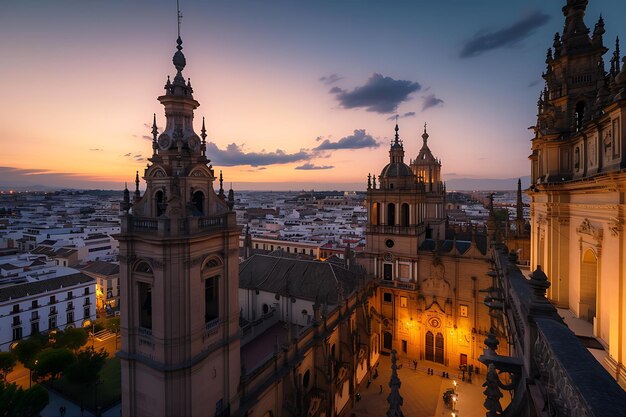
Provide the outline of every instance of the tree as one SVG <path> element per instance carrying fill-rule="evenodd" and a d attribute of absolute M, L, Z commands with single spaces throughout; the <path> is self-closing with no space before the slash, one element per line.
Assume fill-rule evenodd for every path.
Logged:
<path fill-rule="evenodd" d="M 35 370 L 36 377 L 42 377 L 49 376 L 53 380 L 70 365 L 74 362 L 75 358 L 74 354 L 70 350 L 63 348 L 59 349 L 48 349 L 41 352 L 37 355 Z"/>
<path fill-rule="evenodd" d="M 0 373 L 1 379 L 5 381 L 8 374 L 12 371 L 16 364 L 16 358 L 14 354 L 10 352 L 0 352 Z"/>
<path fill-rule="evenodd" d="M 75 361 L 64 370 L 64 375 L 71 383 L 87 385 L 93 383 L 98 379 L 98 375 L 105 363 L 108 353 L 103 349 L 97 351 L 92 347 L 88 347 L 88 348 L 78 353 Z"/>
<path fill-rule="evenodd" d="M 119 332 L 120 326 L 120 317 L 113 317 L 109 319 L 108 319 L 106 324 L 106 328 L 111 331 L 115 333 Z"/>
<path fill-rule="evenodd" d="M 32 417 L 38 416 L 48 403 L 49 399 L 48 392 L 42 386 L 36 385 L 31 388 L 25 390 L 18 386 L 14 383 L 10 384 L 0 381 L 0 417 L 9 416 Z"/>
<path fill-rule="evenodd" d="M 42 349 L 42 345 L 40 341 L 36 338 L 31 338 L 24 340 L 20 341 L 17 345 L 13 350 L 13 352 L 17 357 L 17 358 L 26 368 L 33 369 L 34 365 L 35 358 Z"/>
<path fill-rule="evenodd" d="M 87 333 L 84 329 L 80 328 L 71 328 L 61 332 L 57 333 L 55 347 L 60 348 L 64 347 L 72 350 L 75 352 L 81 347 L 87 343 L 88 337 Z"/>

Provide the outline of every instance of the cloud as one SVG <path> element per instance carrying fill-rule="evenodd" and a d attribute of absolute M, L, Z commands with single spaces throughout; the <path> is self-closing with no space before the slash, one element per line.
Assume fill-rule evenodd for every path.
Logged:
<path fill-rule="evenodd" d="M 131 153 L 127 153 L 122 156 L 126 157 L 130 157 L 131 155 Z"/>
<path fill-rule="evenodd" d="M 103 149 L 99 148 L 90 148 L 89 151 L 97 151 L 95 152 L 99 151 L 103 151 Z"/>
<path fill-rule="evenodd" d="M 424 111 L 428 109 L 433 107 L 442 106 L 445 102 L 441 99 L 437 98 L 433 93 L 429 95 L 421 97 L 423 98 L 422 111 Z"/>
<path fill-rule="evenodd" d="M 335 73 L 334 73 L 327 76 L 323 76 L 319 78 L 319 81 L 322 82 L 327 85 L 330 85 L 344 78 Z"/>
<path fill-rule="evenodd" d="M 142 135 L 142 139 L 148 140 L 152 141 L 153 139 L 153 137 L 146 135 Z"/>
<path fill-rule="evenodd" d="M 331 88 L 329 92 L 335 95 L 341 106 L 348 109 L 357 108 L 364 108 L 368 111 L 380 113 L 389 113 L 394 112 L 399 104 L 410 99 L 411 94 L 421 89 L 421 85 L 416 82 L 405 80 L 396 80 L 390 77 L 385 77 L 378 73 L 374 73 L 363 86 L 357 87 L 350 91 L 345 90 L 338 87 Z"/>
<path fill-rule="evenodd" d="M 380 145 L 371 135 L 367 134 L 365 129 L 356 129 L 353 134 L 340 139 L 336 142 L 332 142 L 328 139 L 325 139 L 320 145 L 313 149 L 315 151 L 329 150 L 346 149 L 376 148 Z"/>
<path fill-rule="evenodd" d="M 544 25 L 550 18 L 550 16 L 540 11 L 536 10 L 521 19 L 507 27 L 492 32 L 484 31 L 479 32 L 470 39 L 466 40 L 460 52 L 460 58 L 466 58 L 473 57 L 494 49 L 509 47 L 517 45 L 524 39 L 532 34 L 534 30 Z"/>
<path fill-rule="evenodd" d="M 417 114 L 414 112 L 407 112 L 401 115 L 398 115 L 399 118 L 402 118 L 413 117 Z M 395 120 L 396 116 L 394 115 L 393 115 L 389 117 L 388 116 L 387 121 L 391 121 Z"/>
<path fill-rule="evenodd" d="M 333 166 L 317 166 L 311 163 L 306 163 L 302 165 L 295 168 L 295 169 L 300 170 L 322 170 L 331 169 L 335 167 Z"/>
<path fill-rule="evenodd" d="M 134 155 L 134 158 L 140 158 L 143 156 L 140 154 L 136 154 L 138 155 Z"/>
<path fill-rule="evenodd" d="M 244 152 L 242 147 L 234 143 L 227 145 L 226 149 L 222 150 L 213 142 L 207 142 L 207 155 L 213 160 L 216 165 L 227 166 L 249 165 L 254 167 L 266 165 L 281 164 L 310 160 L 311 155 L 304 150 L 291 154 L 279 149 L 273 152 Z"/>
<path fill-rule="evenodd" d="M 111 182 L 105 182 L 102 178 L 94 177 L 83 174 L 63 172 L 57 172 L 45 169 L 20 168 L 4 166 L 0 166 L 0 189 L 28 189 L 32 190 L 41 189 L 82 188 L 117 188 L 121 185 Z"/>
<path fill-rule="evenodd" d="M 530 88 L 535 86 L 539 84 L 540 84 L 540 80 L 536 79 L 538 80 L 535 80 L 529 83 L 528 86 Z"/>

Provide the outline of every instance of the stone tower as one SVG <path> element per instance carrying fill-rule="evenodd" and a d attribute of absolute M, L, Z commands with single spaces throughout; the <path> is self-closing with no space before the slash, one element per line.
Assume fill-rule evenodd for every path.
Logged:
<path fill-rule="evenodd" d="M 214 171 L 206 156 L 206 132 L 203 120 L 201 138 L 194 132 L 193 119 L 199 104 L 194 98 L 190 80 L 184 80 L 182 73 L 186 62 L 179 35 L 173 61 L 177 73 L 172 82 L 168 76 L 163 95 L 157 98 L 165 108 L 166 125 L 162 134 L 158 134 L 155 115 L 153 126 L 153 154 L 143 176 L 146 183 L 146 192 L 141 197 L 138 176 L 133 202 L 125 192 L 119 241 L 120 259 L 122 348 L 119 354 L 122 364 L 123 416 L 164 416 L 228 415 L 230 407 L 237 408 L 237 388 L 240 374 L 238 306 L 238 240 L 240 232 L 232 209 L 234 202 L 232 191 L 225 195 L 221 175 L 219 193 L 214 192 Z"/>

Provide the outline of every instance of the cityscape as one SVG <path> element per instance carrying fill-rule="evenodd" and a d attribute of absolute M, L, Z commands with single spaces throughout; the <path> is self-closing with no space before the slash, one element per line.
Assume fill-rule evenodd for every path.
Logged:
<path fill-rule="evenodd" d="M 0 70 L 9 80 L 0 123 L 5 149 L 0 165 L 0 416 L 422 417 L 457 416 L 517 417 L 626 416 L 626 255 L 625 248 L 626 147 L 626 58 L 619 51 L 626 5 L 604 0 L 454 3 L 350 1 L 295 3 L 284 0 L 199 3 L 163 0 L 138 2 L 13 4 L 0 19 L 5 32 L 20 40 L 0 50 L 15 63 Z"/>

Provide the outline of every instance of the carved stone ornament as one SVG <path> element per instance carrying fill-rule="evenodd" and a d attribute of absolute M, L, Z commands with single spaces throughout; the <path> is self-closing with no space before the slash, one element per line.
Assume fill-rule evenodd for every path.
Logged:
<path fill-rule="evenodd" d="M 590 222 L 588 218 L 585 218 L 577 229 L 578 234 L 585 234 L 590 236 L 599 243 L 602 241 L 603 235 L 603 231 L 601 228 L 597 228 Z"/>
<path fill-rule="evenodd" d="M 620 233 L 623 229 L 621 222 L 618 218 L 613 218 L 608 222 L 608 227 L 613 237 L 618 237 L 619 235 L 619 231 Z"/>
<path fill-rule="evenodd" d="M 206 173 L 200 170 L 194 170 L 191 174 L 192 177 L 207 177 Z"/>
<path fill-rule="evenodd" d="M 145 259 L 149 262 L 154 269 L 158 269 L 160 270 L 164 269 L 165 263 L 158 259 L 154 258 L 146 257 Z"/>

